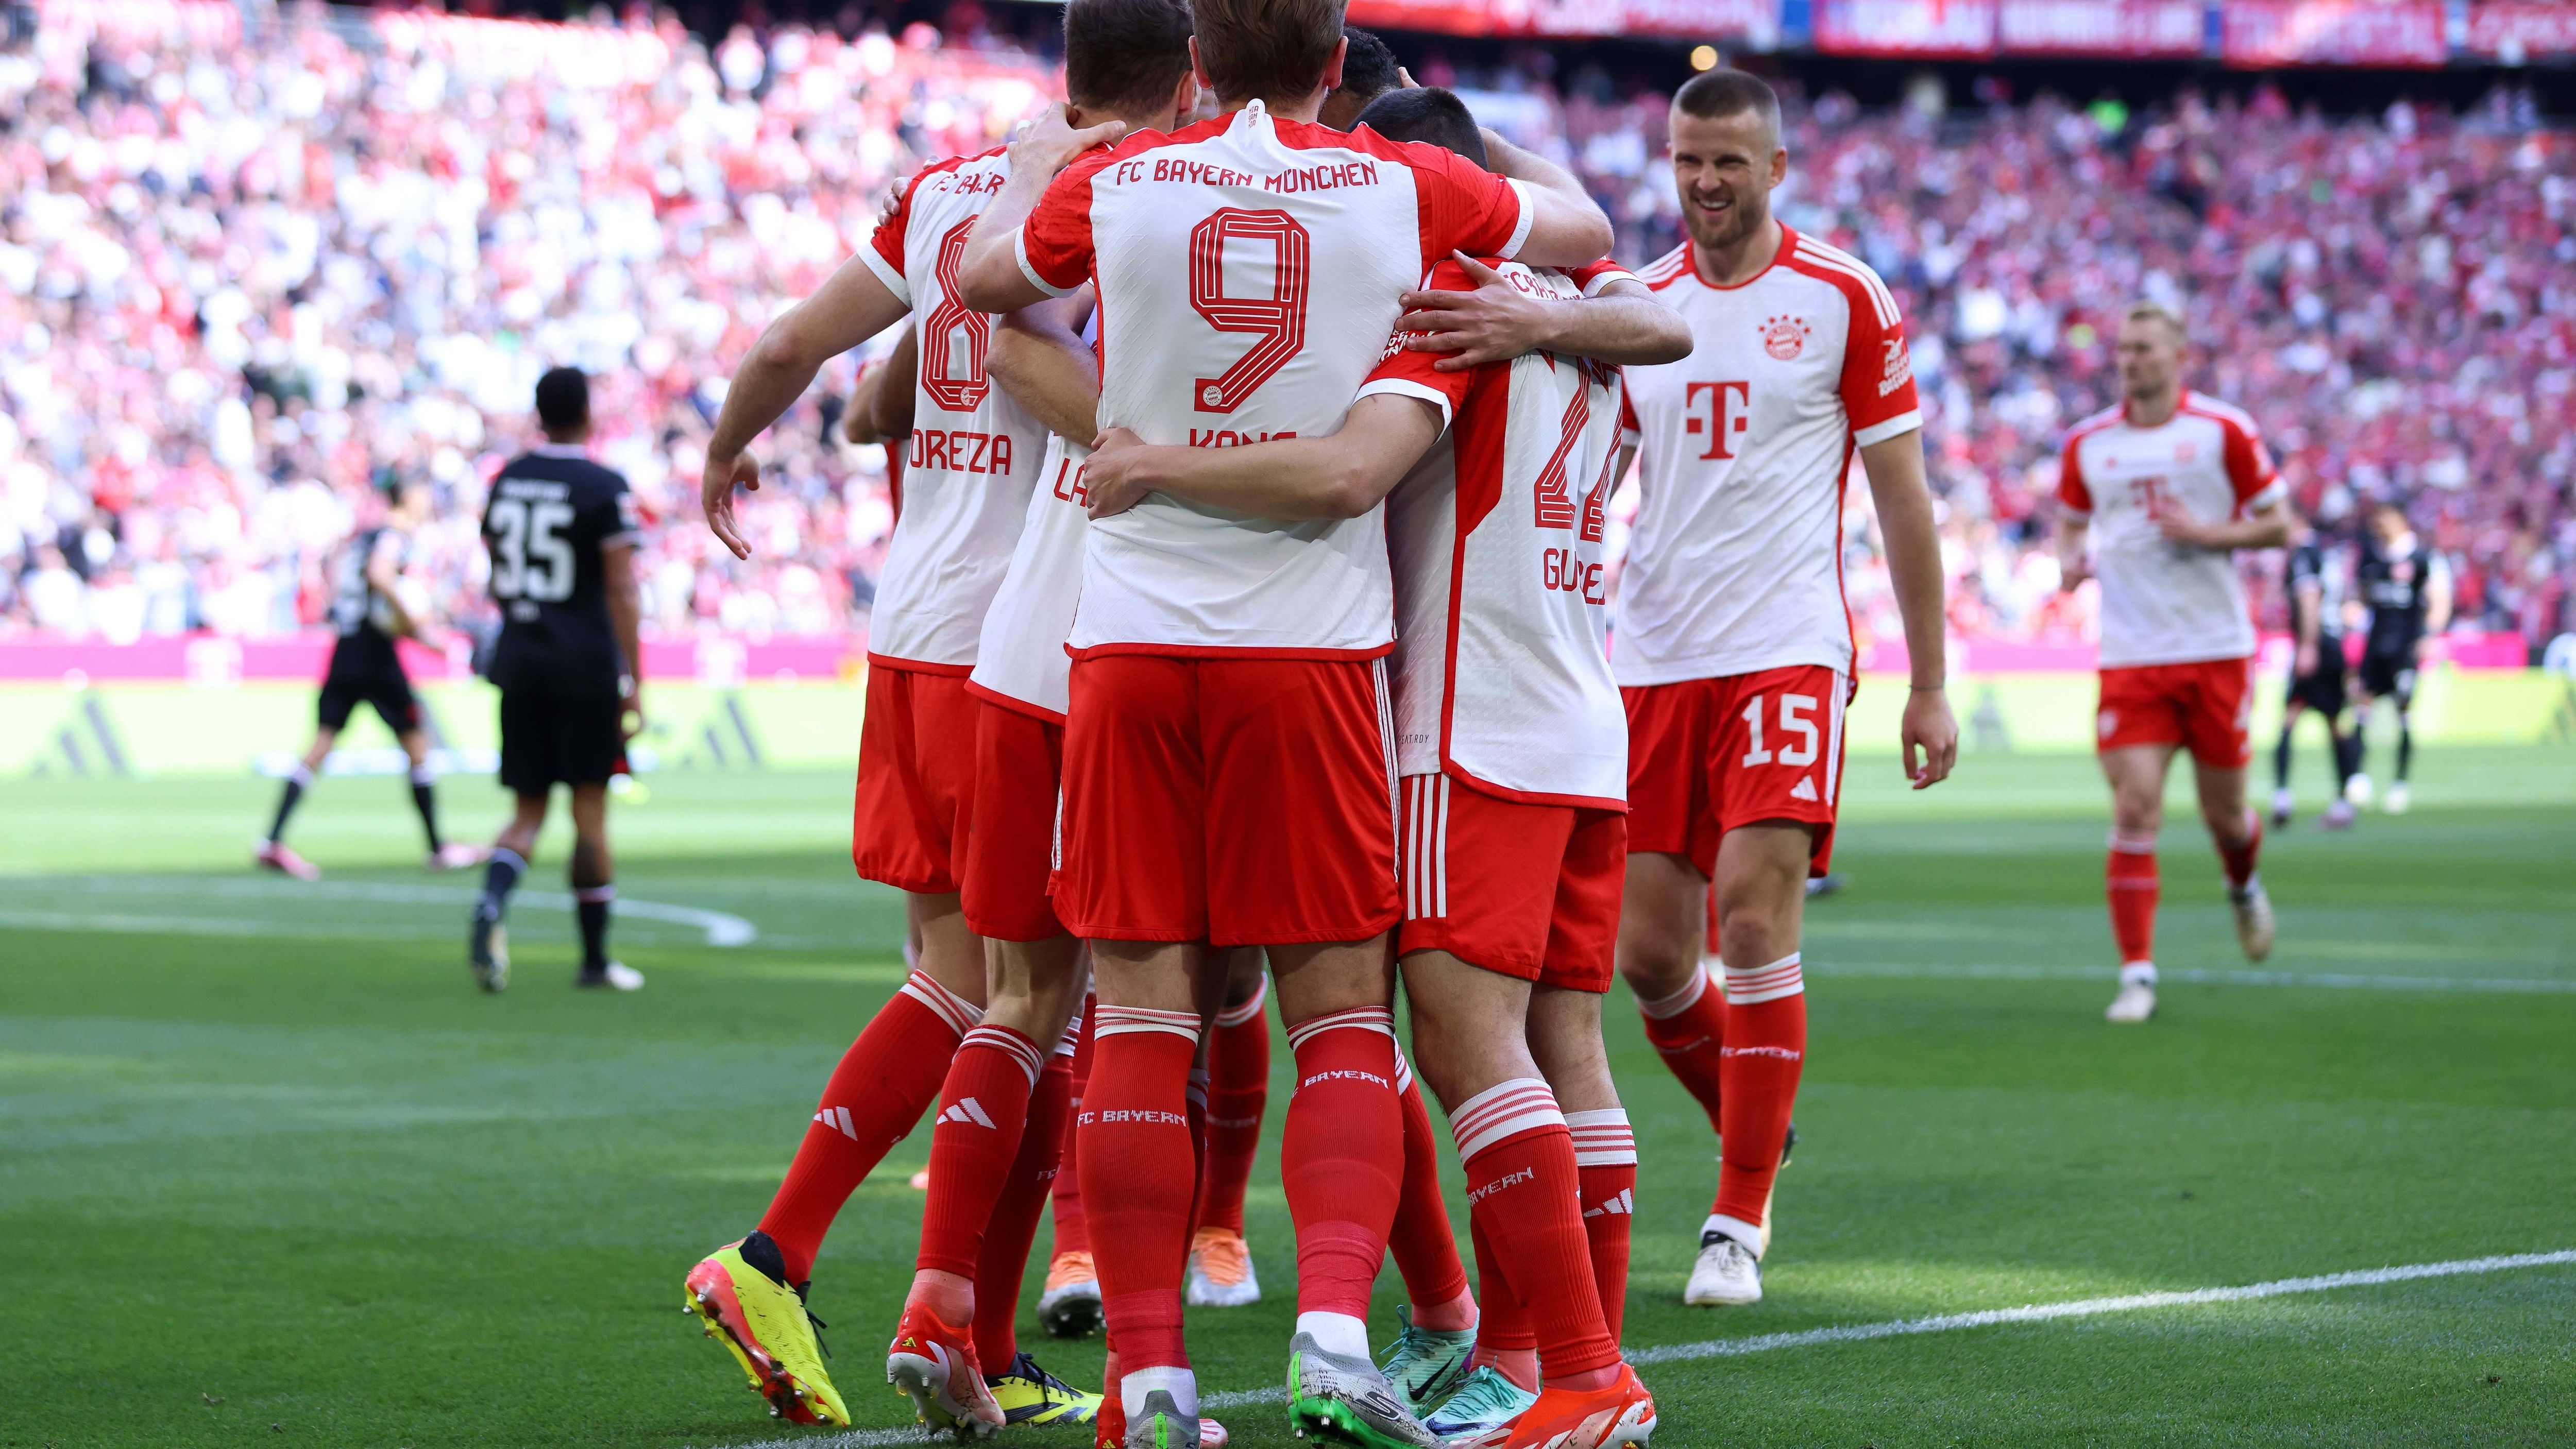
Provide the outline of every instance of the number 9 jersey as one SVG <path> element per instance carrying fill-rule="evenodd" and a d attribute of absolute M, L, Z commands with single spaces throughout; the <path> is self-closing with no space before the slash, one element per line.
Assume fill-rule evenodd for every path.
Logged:
<path fill-rule="evenodd" d="M 1399 298 L 1453 250 L 1510 257 L 1526 239 L 1531 210 L 1515 184 L 1438 147 L 1273 118 L 1260 103 L 1168 134 L 1143 132 L 1112 150 L 1088 153 L 1055 179 L 1017 238 L 1023 273 L 1054 296 L 1097 280 L 1102 427 L 1126 428 L 1150 444 L 1220 447 L 1336 431 L 1400 315 Z M 1090 527 L 1073 653 L 1118 652 L 1319 660 L 1381 656 L 1392 644 L 1392 597 L 1381 516 L 1295 522 L 1259 519 L 1151 494 L 1135 508 Z"/>
<path fill-rule="evenodd" d="M 635 543 L 640 525 L 639 510 L 621 474 L 589 460 L 580 446 L 541 444 L 505 465 L 493 481 L 481 530 L 490 558 L 490 591 L 504 618 L 488 671 L 491 681 L 503 690 L 534 688 L 550 693 L 615 697 L 627 663 L 621 658 L 608 615 L 601 550 Z"/>

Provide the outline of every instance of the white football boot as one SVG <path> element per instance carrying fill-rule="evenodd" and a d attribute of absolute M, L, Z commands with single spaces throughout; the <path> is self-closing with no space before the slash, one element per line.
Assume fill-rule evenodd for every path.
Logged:
<path fill-rule="evenodd" d="M 2356 773 L 2346 782 L 2344 793 L 2346 800 L 2357 808 L 2367 808 L 2373 797 L 2373 784 L 2366 774 Z"/>
<path fill-rule="evenodd" d="M 2287 828 L 2292 822 L 2295 811 L 2295 795 L 2288 787 L 2281 787 L 2274 792 L 2271 803 L 2271 826 L 2275 829 Z"/>
<path fill-rule="evenodd" d="M 1690 1306 L 1747 1305 L 1761 1301 L 1762 1291 L 1758 1258 L 1743 1245 L 1728 1235 L 1711 1229 L 1702 1233 L 1702 1247 L 1687 1284 L 1683 1301 Z"/>
<path fill-rule="evenodd" d="M 2350 829 L 2357 819 L 2357 813 L 2350 801 L 2337 796 L 2319 817 L 2319 828 L 2330 831 L 2340 831 Z"/>
<path fill-rule="evenodd" d="M 2408 783 L 2403 780 L 2393 782 L 2386 792 L 2381 807 L 2385 814 L 2398 815 L 2406 813 L 2411 803 Z"/>
<path fill-rule="evenodd" d="M 2274 944 L 2276 921 L 2272 906 L 2260 880 L 2251 878 L 2242 889 L 2230 888 L 2228 897 L 2233 910 L 2237 935 L 2242 951 L 2248 960 L 2259 963 L 2267 958 Z"/>
<path fill-rule="evenodd" d="M 2125 981 L 2105 1013 L 2106 1021 L 2117 1024 L 2143 1023 L 2151 1019 L 2156 1009 L 2156 993 L 2153 985 L 2143 981 Z"/>

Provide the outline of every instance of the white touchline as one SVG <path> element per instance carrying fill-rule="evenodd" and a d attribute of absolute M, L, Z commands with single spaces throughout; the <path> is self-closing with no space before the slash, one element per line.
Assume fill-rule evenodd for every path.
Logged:
<path fill-rule="evenodd" d="M 2576 1264 L 2576 1248 L 2360 1270 L 2235 1286 L 2124 1295 L 1627 1350 L 1628 1362 L 1641 1366 L 1753 1354 L 1786 1349 L 2163 1308 L 2243 1301 L 2424 1279 L 2493 1273 L 2526 1268 Z M 917 1427 L 855 1431 L 826 1437 L 751 1441 L 737 1449 L 793 1442 L 805 1449 L 846 1449 L 932 1442 L 928 1429 Z M 1201 1402 L 1202 1412 L 1283 1401 L 1285 1391 L 1275 1387 L 1206 1395 Z"/>
<path fill-rule="evenodd" d="M 288 882 L 160 877 L 66 877 L 50 883 L 84 894 L 151 895 L 161 900 L 190 894 L 255 899 L 322 899 L 393 903 L 468 906 L 480 893 L 465 888 L 370 882 Z M 0 924 L 40 929 L 84 929 L 132 933 L 328 936 L 415 938 L 420 932 L 382 926 L 312 922 L 277 923 L 219 918 L 0 909 Z M 747 946 L 760 935 L 753 923 L 730 913 L 620 896 L 613 908 L 618 915 L 664 921 L 701 930 L 710 947 Z M 570 894 L 523 889 L 515 901 L 546 910 L 569 910 L 574 903 Z"/>
<path fill-rule="evenodd" d="M 2380 975 L 2364 973 L 2320 973 L 2189 968 L 2159 968 L 2160 983 L 2174 983 L 2403 991 L 2529 994 L 2576 994 L 2576 980 Z M 1813 976 L 1949 979 L 2116 981 L 2116 968 L 2051 967 L 1986 964 L 1882 964 L 1815 962 L 1805 962 L 1804 973 Z"/>

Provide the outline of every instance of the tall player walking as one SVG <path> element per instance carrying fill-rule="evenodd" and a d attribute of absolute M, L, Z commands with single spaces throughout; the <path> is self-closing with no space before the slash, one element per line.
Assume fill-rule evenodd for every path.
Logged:
<path fill-rule="evenodd" d="M 1197 1389 L 1181 1331 L 1182 1281 L 1194 1167 L 1186 1086 L 1209 982 L 1201 945 L 1266 947 L 1299 1071 L 1282 1142 L 1288 1199 L 1299 1237 L 1299 1314 L 1288 1369 L 1291 1416 L 1308 1432 L 1359 1443 L 1427 1445 L 1431 1440 L 1369 1359 L 1365 1314 L 1400 1195 L 1402 1113 L 1395 1078 L 1387 931 L 1399 919 L 1382 658 L 1393 645 L 1391 588 L 1380 511 L 1324 522 L 1265 519 L 1158 497 L 1090 528 L 1072 651 L 1057 909 L 1095 953 L 1100 1025 L 1078 1133 L 1080 1169 L 1131 1445 L 1198 1445 Z M 1342 65 L 1342 6 L 1332 0 L 1202 0 L 1194 9 L 1193 58 L 1226 114 L 1163 137 L 1140 137 L 1075 162 L 1038 197 L 1024 175 L 984 214 L 962 274 L 969 304 L 1010 310 L 1096 283 L 1103 354 L 1100 420 L 1154 443 L 1214 446 L 1333 431 L 1382 351 L 1406 290 L 1452 249 L 1574 265 L 1608 250 L 1610 227 L 1571 176 L 1530 156 L 1511 157 L 1512 184 L 1432 148 L 1330 131 L 1313 122 Z"/>
<path fill-rule="evenodd" d="M 1912 680 L 1901 729 L 1905 769 L 1918 790 L 1946 778 L 1956 757 L 1956 727 L 1944 693 L 1942 577 L 1920 442 L 1921 421 L 1902 321 L 1887 287 L 1861 262 L 1773 220 L 1768 198 L 1788 172 L 1776 97 L 1761 79 L 1715 69 L 1679 89 L 1669 115 L 1671 157 L 1689 240 L 1639 275 L 1689 321 L 1696 346 L 1683 362 L 1627 369 L 1627 399 L 1642 457 L 1642 500 L 1622 582 L 1611 655 L 1629 717 L 1628 860 L 1617 957 L 1659 1053 L 1703 1107 L 1723 1140 L 1718 1185 L 1684 1301 L 1704 1305 L 1758 1301 L 1771 1194 L 1807 1043 L 1799 942 L 1806 880 L 1829 863 L 1841 776 L 1844 708 L 1853 687 L 1853 643 L 1841 587 L 1842 503 L 1853 450 L 1866 467 L 1904 623 Z M 1724 996 L 1700 961 L 1712 879 Z"/>
<path fill-rule="evenodd" d="M 2250 415 L 2181 386 L 2185 333 L 2181 318 L 2157 303 L 2130 306 L 2115 345 L 2124 401 L 2079 423 L 2066 438 L 2061 463 L 2057 546 L 2066 589 L 2097 575 L 2101 586 L 2101 664 L 2096 748 L 2114 799 L 2105 884 L 2122 983 L 2106 1017 L 2116 1023 L 2144 1023 L 2155 1011 L 2154 921 L 2160 890 L 2156 848 L 2168 770 L 2177 751 L 2190 750 L 2202 815 L 2222 861 L 2240 945 L 2249 960 L 2264 960 L 2274 941 L 2274 914 L 2256 873 L 2263 826 L 2246 798 L 2254 629 L 2232 556 L 2238 549 L 2283 547 L 2292 531 L 2283 488 Z"/>

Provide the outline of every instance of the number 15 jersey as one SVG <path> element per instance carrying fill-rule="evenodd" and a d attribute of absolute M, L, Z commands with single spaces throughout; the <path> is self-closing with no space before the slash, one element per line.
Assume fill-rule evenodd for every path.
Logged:
<path fill-rule="evenodd" d="M 1859 260 L 1783 226 L 1775 261 L 1755 277 L 1727 288 L 1699 277 L 1688 242 L 1640 271 L 1640 278 L 1690 323 L 1695 348 L 1681 362 L 1625 368 L 1631 434 L 1641 454 L 1641 498 L 1622 581 L 1611 655 L 1621 685 L 1637 686 L 1734 676 L 1798 664 L 1850 672 L 1853 650 L 1841 578 L 1841 500 L 1853 450 L 1921 427 L 1902 319 L 1884 283 Z"/>
<path fill-rule="evenodd" d="M 1055 296 L 1096 279 L 1102 386 L 1098 420 L 1155 444 L 1218 447 L 1336 431 L 1399 316 L 1398 298 L 1452 251 L 1509 256 L 1525 241 L 1531 212 L 1517 186 L 1437 147 L 1273 118 L 1260 104 L 1168 134 L 1143 132 L 1111 150 L 1088 153 L 1056 178 L 1017 239 L 1023 272 Z M 1392 646 L 1392 604 L 1381 511 L 1353 519 L 1286 523 L 1151 495 L 1133 509 L 1091 526 L 1071 651 L 1320 659 L 1372 657 Z"/>

